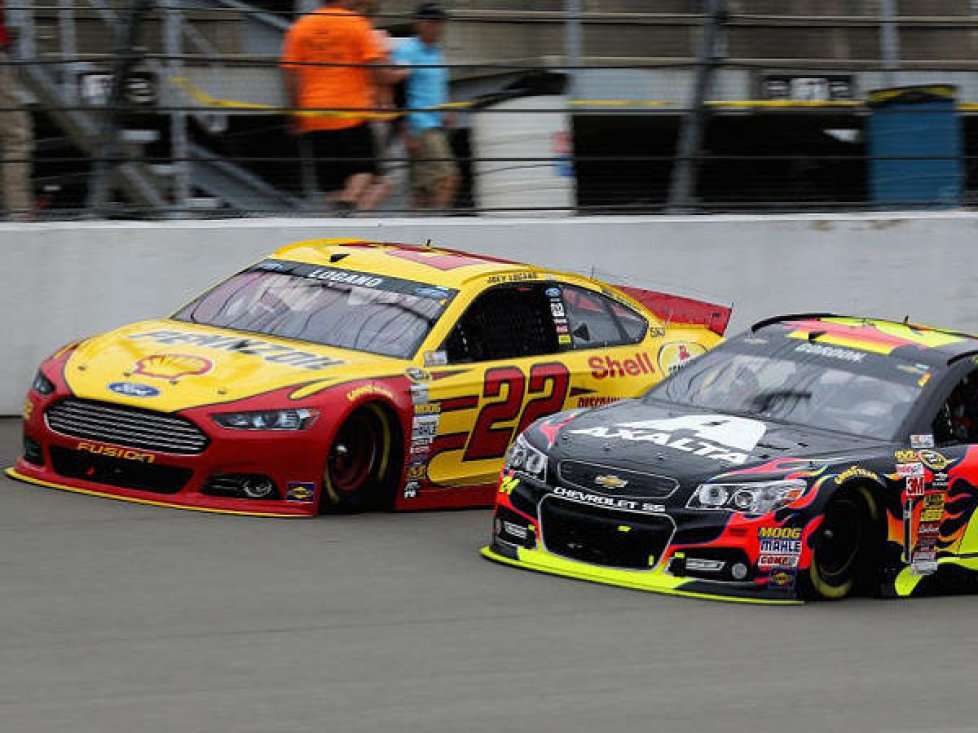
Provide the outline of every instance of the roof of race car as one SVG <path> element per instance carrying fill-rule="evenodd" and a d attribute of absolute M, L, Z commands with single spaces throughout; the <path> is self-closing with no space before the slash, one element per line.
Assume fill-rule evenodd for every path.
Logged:
<path fill-rule="evenodd" d="M 504 273 L 531 272 L 554 274 L 553 271 L 533 266 L 455 250 L 423 246 L 348 239 L 318 239 L 294 243 L 278 249 L 272 254 L 273 258 L 402 278 L 456 289 L 476 278 Z"/>
<path fill-rule="evenodd" d="M 900 322 L 881 319 L 848 317 L 831 314 L 800 314 L 782 316 L 761 321 L 752 327 L 753 332 L 771 329 L 781 330 L 787 338 L 816 340 L 820 343 L 887 355 L 903 347 L 915 347 L 919 358 L 932 363 L 947 364 L 962 356 L 978 352 L 978 337 L 969 334 L 940 329 L 907 322 Z"/>

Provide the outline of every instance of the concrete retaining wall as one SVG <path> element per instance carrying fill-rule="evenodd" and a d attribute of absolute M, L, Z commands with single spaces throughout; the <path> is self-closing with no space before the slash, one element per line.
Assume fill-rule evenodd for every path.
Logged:
<path fill-rule="evenodd" d="M 814 310 L 901 318 L 909 313 L 915 321 L 978 332 L 978 213 L 900 214 L 861 215 L 649 217 L 582 218 L 559 220 L 473 219 L 329 220 L 279 219 L 145 223 L 102 222 L 0 225 L 0 259 L 3 275 L 0 321 L 6 349 L 0 368 L 0 414 L 17 414 L 36 363 L 65 342 L 134 320 L 167 314 L 201 289 L 285 243 L 313 237 L 349 236 L 415 243 L 425 241 L 570 270 L 589 270 L 593 265 L 611 273 L 623 273 L 645 286 L 734 303 L 733 331 L 771 314 Z"/>

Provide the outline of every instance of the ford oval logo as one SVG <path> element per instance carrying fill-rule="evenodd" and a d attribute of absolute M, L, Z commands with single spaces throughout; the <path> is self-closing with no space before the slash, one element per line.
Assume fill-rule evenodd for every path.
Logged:
<path fill-rule="evenodd" d="M 136 383 L 126 382 L 116 382 L 108 385 L 108 389 L 118 394 L 133 397 L 154 397 L 160 394 L 159 390 L 151 386 Z"/>

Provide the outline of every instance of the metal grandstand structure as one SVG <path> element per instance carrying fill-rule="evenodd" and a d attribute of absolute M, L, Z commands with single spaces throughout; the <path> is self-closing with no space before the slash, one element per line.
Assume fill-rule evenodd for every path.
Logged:
<path fill-rule="evenodd" d="M 778 159 L 802 178 L 826 161 L 849 167 L 867 155 L 858 142 L 862 101 L 870 89 L 931 83 L 954 84 L 968 120 L 978 107 L 978 3 L 970 0 L 660 0 L 653 4 L 639 0 L 457 0 L 445 47 L 451 70 L 453 100 L 465 104 L 499 91 L 529 73 L 550 70 L 568 75 L 567 114 L 573 119 L 576 193 L 568 212 L 793 208 L 773 166 L 768 198 L 760 188 L 743 198 L 709 193 L 730 184 L 724 163 L 743 166 L 766 157 L 753 141 L 742 150 L 728 144 L 730 136 L 771 136 L 770 129 L 783 129 L 787 138 L 816 124 L 836 135 L 840 144 Z M 7 4 L 8 23 L 21 29 L 13 53 L 37 123 L 37 187 L 49 204 L 45 216 L 226 216 L 321 213 L 294 146 L 284 131 L 287 114 L 277 63 L 283 34 L 297 14 L 311 10 L 316 2 L 220 0 L 40 0 Z M 414 0 L 386 0 L 373 21 L 396 37 L 409 34 Z M 801 192 L 794 208 L 867 205 L 857 193 L 805 195 Z M 466 134 L 472 115 L 463 115 L 456 143 L 468 179 L 479 156 Z M 482 208 L 469 191 L 456 202 L 461 212 L 478 213 Z M 392 199 L 383 213 L 396 214 L 407 208 L 405 197 Z M 522 164 L 554 166 L 550 153 Z M 713 173 L 698 174 L 707 163 L 716 163 Z"/>

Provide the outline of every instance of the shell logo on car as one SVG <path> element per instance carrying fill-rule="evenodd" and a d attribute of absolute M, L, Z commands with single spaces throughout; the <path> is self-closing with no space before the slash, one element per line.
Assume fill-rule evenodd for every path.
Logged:
<path fill-rule="evenodd" d="M 214 365 L 210 359 L 198 356 L 185 354 L 156 354 L 137 360 L 132 374 L 153 378 L 178 379 L 188 376 L 197 376 L 205 374 L 212 370 Z"/>

